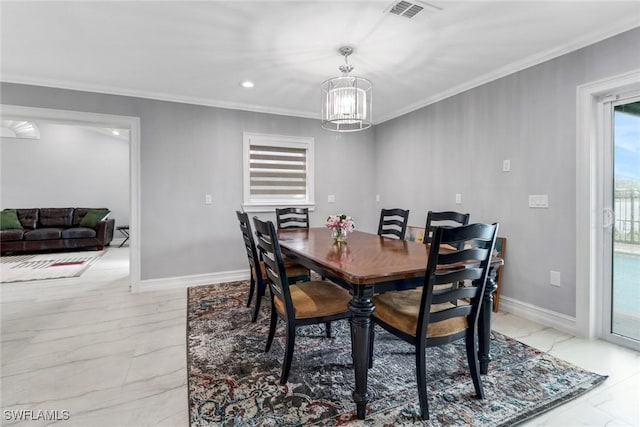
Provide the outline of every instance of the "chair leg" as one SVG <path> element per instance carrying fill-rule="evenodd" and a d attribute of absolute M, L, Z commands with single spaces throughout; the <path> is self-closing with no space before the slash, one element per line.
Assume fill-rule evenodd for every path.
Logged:
<path fill-rule="evenodd" d="M 467 358 L 471 375 L 476 393 L 476 397 L 480 399 L 484 399 L 484 393 L 480 375 L 480 372 L 478 356 L 477 333 L 474 332 L 476 328 L 467 328 L 466 340 L 465 338 Z"/>
<path fill-rule="evenodd" d="M 256 286 L 258 287 L 257 292 L 256 301 L 252 318 L 252 322 L 256 322 L 259 313 L 262 300 L 265 294 L 265 287 L 263 286 L 264 287 Z"/>
<path fill-rule="evenodd" d="M 269 351 L 272 344 L 275 333 L 277 322 L 277 315 L 275 306 L 272 299 L 271 306 L 271 310 L 270 327 L 267 341 L 266 345 L 265 352 Z"/>
<path fill-rule="evenodd" d="M 250 281 L 250 285 L 249 294 L 246 307 L 250 307 L 251 302 L 253 297 L 254 292 L 256 283 L 254 279 L 253 274 L 251 274 Z"/>
<path fill-rule="evenodd" d="M 326 332 L 326 336 L 327 338 L 331 338 L 331 322 L 326 322 L 325 325 Z"/>
<path fill-rule="evenodd" d="M 295 324 L 291 323 L 287 323 L 286 344 L 285 355 L 283 363 L 282 375 L 281 377 L 280 384 L 287 384 L 289 374 L 292 361 L 293 352 L 295 343 Z"/>
<path fill-rule="evenodd" d="M 425 349 L 425 343 L 423 342 L 416 345 L 416 373 L 420 406 L 421 418 L 425 420 L 429 420 L 428 400 L 426 384 L 426 372 Z"/>

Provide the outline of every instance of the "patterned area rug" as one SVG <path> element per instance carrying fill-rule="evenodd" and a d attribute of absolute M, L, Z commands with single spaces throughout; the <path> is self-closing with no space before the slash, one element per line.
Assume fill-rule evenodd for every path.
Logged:
<path fill-rule="evenodd" d="M 92 265 L 102 257 L 104 251 L 96 252 L 73 252 L 7 256 L 0 257 L 1 271 L 0 279 L 1 283 L 41 280 L 74 277 L 78 277 L 82 274 Z"/>
<path fill-rule="evenodd" d="M 352 395 L 354 380 L 350 352 L 350 334 L 348 320 L 333 323 L 333 338 L 326 339 L 323 325 L 298 328 L 289 382 L 285 385 L 279 384 L 284 345 L 284 327 L 280 322 L 270 353 L 263 352 L 267 336 L 270 305 L 266 297 L 258 322 L 250 323 L 251 309 L 246 308 L 248 282 L 234 282 L 188 289 L 188 323 L 187 348 L 190 426 L 303 426 L 313 425 L 332 426 L 348 425 L 353 426 L 377 425 L 394 426 L 422 425 L 433 426 L 467 425 L 484 426 L 512 426 L 575 398 L 603 382 L 607 377 L 585 371 L 517 341 L 494 332 L 492 342 L 492 360 L 488 375 L 482 375 L 486 399 L 476 399 L 466 363 L 464 343 L 427 349 L 428 394 L 431 421 L 420 420 L 415 377 L 414 349 L 377 326 L 373 367 L 369 372 L 370 399 L 366 421 L 357 420 Z"/>

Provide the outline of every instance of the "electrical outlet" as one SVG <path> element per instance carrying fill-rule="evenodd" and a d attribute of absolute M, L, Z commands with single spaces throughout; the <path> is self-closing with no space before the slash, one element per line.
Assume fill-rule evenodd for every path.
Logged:
<path fill-rule="evenodd" d="M 336 201 L 335 195 L 328 195 L 328 203 L 335 203 Z"/>
<path fill-rule="evenodd" d="M 503 172 L 509 172 L 510 170 L 510 160 L 503 160 Z"/>
<path fill-rule="evenodd" d="M 550 273 L 550 285 L 558 287 L 562 286 L 561 285 L 561 273 L 556 271 L 551 270 Z"/>
<path fill-rule="evenodd" d="M 459 193 L 458 192 L 455 196 L 455 203 L 457 204 L 461 204 L 462 202 L 462 195 Z"/>
<path fill-rule="evenodd" d="M 375 199 L 376 202 L 380 202 L 380 195 L 378 194 L 376 194 Z"/>
<path fill-rule="evenodd" d="M 206 194 L 205 197 L 205 204 L 208 205 L 212 204 L 212 195 L 208 194 Z"/>

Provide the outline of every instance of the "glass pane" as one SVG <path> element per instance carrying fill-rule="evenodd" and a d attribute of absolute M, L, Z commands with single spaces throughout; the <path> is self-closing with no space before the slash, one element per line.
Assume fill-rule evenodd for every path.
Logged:
<path fill-rule="evenodd" d="M 613 237 L 612 318 L 611 333 L 640 341 L 640 101 L 614 107 L 614 202 L 615 222 Z"/>

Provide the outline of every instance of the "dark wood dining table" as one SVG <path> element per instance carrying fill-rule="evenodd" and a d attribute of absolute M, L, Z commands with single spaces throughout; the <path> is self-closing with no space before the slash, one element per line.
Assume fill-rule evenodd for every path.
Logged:
<path fill-rule="evenodd" d="M 282 252 L 288 257 L 349 290 L 352 297 L 349 307 L 352 314 L 350 319 L 353 363 L 355 374 L 355 388 L 353 393 L 358 419 L 364 419 L 369 396 L 367 389 L 370 343 L 371 316 L 375 309 L 372 298 L 375 293 L 412 288 L 423 284 L 429 250 L 429 246 L 421 243 L 387 238 L 365 232 L 355 231 L 349 235 L 346 243 L 337 243 L 333 241 L 330 230 L 323 228 L 308 228 L 310 229 L 280 230 L 278 236 Z M 479 356 L 481 367 L 481 373 L 486 374 L 490 360 L 490 342 L 492 295 L 497 286 L 495 280 L 497 268 L 503 263 L 500 258 L 493 258 L 480 313 L 479 340 Z"/>

